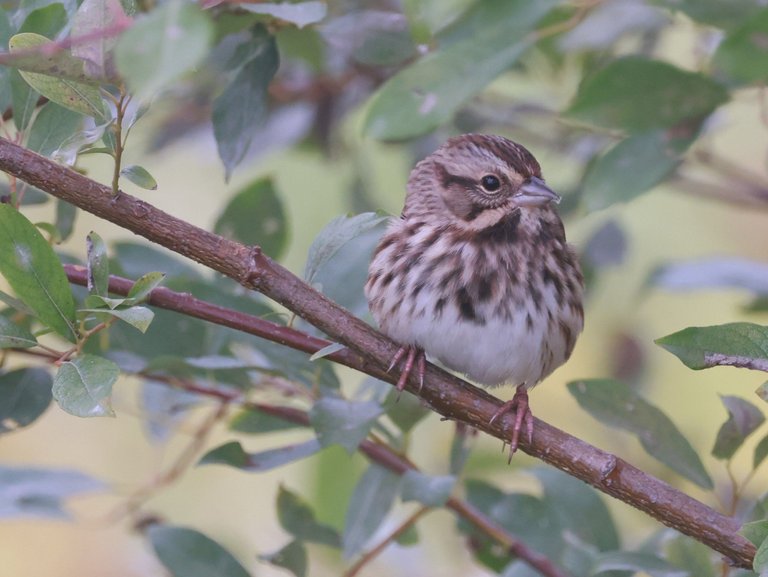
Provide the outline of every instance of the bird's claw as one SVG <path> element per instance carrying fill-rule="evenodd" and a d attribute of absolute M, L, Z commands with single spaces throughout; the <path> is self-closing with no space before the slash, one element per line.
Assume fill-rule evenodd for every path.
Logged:
<path fill-rule="evenodd" d="M 417 373 L 419 380 L 419 387 L 418 392 L 420 393 L 423 386 L 426 367 L 425 355 L 423 351 L 415 346 L 412 345 L 400 347 L 394 356 L 387 370 L 388 374 L 398 363 L 399 365 L 405 355 L 405 362 L 396 386 L 399 395 L 404 389 L 407 381 L 415 364 L 417 367 Z"/>
<path fill-rule="evenodd" d="M 507 413 L 514 413 L 514 418 L 511 435 L 508 441 L 505 440 L 502 451 L 506 448 L 507 441 L 509 444 L 509 462 L 514 454 L 518 450 L 520 435 L 524 425 L 527 434 L 528 442 L 532 442 L 533 432 L 533 416 L 529 406 L 527 390 L 522 384 L 517 389 L 512 399 L 504 403 L 494 414 L 490 419 L 489 424 L 493 424 L 497 419 Z"/>

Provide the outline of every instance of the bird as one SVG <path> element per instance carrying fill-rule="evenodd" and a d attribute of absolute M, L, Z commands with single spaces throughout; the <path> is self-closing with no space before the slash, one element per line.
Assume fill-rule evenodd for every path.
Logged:
<path fill-rule="evenodd" d="M 403 210 L 399 218 L 393 217 L 374 251 L 364 289 L 370 312 L 382 332 L 400 345 L 387 371 L 400 367 L 397 389 L 401 392 L 415 368 L 420 388 L 424 380 L 426 356 L 483 387 L 516 386 L 514 396 L 496 411 L 489 424 L 508 413 L 513 415 L 511 430 L 506 431 L 511 457 L 518 448 L 524 426 L 530 443 L 533 436 L 533 419 L 527 392 L 569 359 L 583 327 L 583 277 L 574 248 L 567 243 L 563 224 L 554 207 L 561 199 L 545 182 L 538 161 L 525 147 L 499 135 L 466 134 L 450 138 L 430 155 L 416 164 L 409 177 Z"/>

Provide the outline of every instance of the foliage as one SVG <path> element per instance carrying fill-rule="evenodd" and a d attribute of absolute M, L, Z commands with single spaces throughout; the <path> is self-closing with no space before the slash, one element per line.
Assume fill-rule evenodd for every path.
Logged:
<path fill-rule="evenodd" d="M 450 134 L 473 131 L 502 133 L 574 166 L 561 211 L 590 234 L 582 254 L 590 291 L 626 258 L 626 232 L 615 215 L 655 188 L 708 195 L 723 203 L 765 207 L 766 180 L 719 157 L 712 144 L 729 105 L 747 95 L 752 118 L 764 113 L 764 85 L 768 77 L 768 10 L 757 0 L 723 3 L 718 0 L 441 0 L 264 2 L 228 1 L 41 0 L 6 4 L 0 11 L 0 103 L 3 133 L 36 153 L 80 170 L 84 155 L 99 155 L 110 174 L 115 203 L 125 185 L 163 191 L 148 167 L 124 163 L 133 125 L 146 122 L 156 148 L 191 140 L 192 128 L 212 134 L 226 181 L 257 161 L 255 151 L 286 144 L 334 163 L 340 152 L 356 159 L 354 146 L 343 144 L 353 124 L 365 139 L 387 142 L 414 161 Z M 473 440 L 459 425 L 449 450 L 438 442 L 425 464 L 410 462 L 414 431 L 430 412 L 407 392 L 400 397 L 376 378 L 339 377 L 334 361 L 346 347 L 326 342 L 311 358 L 280 343 L 170 312 L 151 300 L 164 284 L 179 301 L 193 295 L 230 313 L 268 319 L 280 328 L 312 330 L 262 298 L 136 241 L 108 244 L 95 232 L 72 241 L 83 248 L 79 257 L 65 256 L 55 245 L 73 236 L 76 208 L 60 200 L 50 221 L 34 223 L 29 208 L 49 197 L 11 177 L 0 203 L 0 273 L 8 288 L 0 294 L 0 435 L 39 425 L 52 402 L 76 417 L 120 415 L 115 387 L 138 387 L 150 442 L 163 443 L 194 407 L 210 412 L 181 461 L 126 506 L 169 575 L 252 575 L 229 549 L 246 538 L 178 526 L 176 518 L 141 524 L 148 498 L 193 465 L 234 468 L 253 475 L 298 462 L 326 469 L 338 445 L 355 465 L 316 476 L 347 512 L 324 520 L 325 505 L 280 485 L 273 515 L 288 537 L 281 549 L 260 552 L 259 561 L 298 576 L 310 575 L 315 565 L 370 561 L 377 543 L 418 543 L 415 523 L 422 513 L 441 508 L 459 513 L 456 529 L 474 563 L 505 577 L 533 574 L 529 549 L 574 576 L 644 574 L 664 576 L 738 574 L 693 538 L 660 529 L 642 544 L 624 537 L 598 492 L 558 471 L 533 467 L 519 455 L 505 475 L 532 473 L 535 490 L 502 489 L 472 452 Z M 757 549 L 752 570 L 768 576 L 768 525 L 765 498 L 746 487 L 768 455 L 764 384 L 752 400 L 722 394 L 727 417 L 721 425 L 706 423 L 715 440 L 710 456 L 701 455 L 661 405 L 645 398 L 642 370 L 625 377 L 618 369 L 567 386 L 576 402 L 602 425 L 632 432 L 663 475 L 681 487 L 692 481 L 709 504 L 730 492 L 722 510 L 745 524 L 741 532 Z M 348 213 L 328 223 L 308 249 L 303 279 L 360 316 L 365 314 L 362 286 L 370 254 L 385 221 L 370 198 L 370 175 L 363 161 L 354 163 Z M 277 179 L 263 175 L 243 185 L 219 211 L 214 231 L 283 260 L 294 231 L 286 198 L 314 191 L 282 190 Z M 655 341 L 693 370 L 727 365 L 768 372 L 768 328 L 755 320 L 680 329 Z M 63 501 L 75 494 L 105 490 L 105 484 L 77 470 L 3 465 L 0 469 L 0 511 L 3 517 L 70 518 Z M 750 314 L 765 312 L 768 292 L 766 265 L 743 258 L 712 258 L 694 262 L 665 262 L 646 284 L 649 292 L 736 286 L 755 296 Z M 697 40 L 687 59 L 673 57 L 668 48 L 682 32 Z M 207 439 L 212 426 L 226 422 L 231 439 L 215 448 Z M 733 463 L 750 449 L 751 467 L 741 474 Z M 131 289 L 120 292 L 111 274 L 132 277 Z M 415 505 L 421 508 L 396 531 L 390 527 Z M 86 269 L 86 288 L 70 286 L 80 268 Z M 218 487 L 211 486 L 198 498 L 216 503 Z M 330 562 L 317 546 L 344 558 Z M 704 167 L 715 172 L 707 181 L 698 176 Z M 290 128 L 285 118 L 305 110 Z"/>

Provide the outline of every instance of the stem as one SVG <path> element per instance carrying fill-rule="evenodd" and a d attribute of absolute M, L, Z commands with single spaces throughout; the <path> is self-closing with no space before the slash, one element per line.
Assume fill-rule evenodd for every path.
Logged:
<path fill-rule="evenodd" d="M 119 181 L 122 165 L 123 145 L 122 126 L 125 110 L 126 93 L 122 87 L 120 89 L 120 97 L 115 101 L 116 109 L 116 117 L 114 125 L 114 140 L 115 144 L 114 159 L 114 167 L 112 181 L 112 194 L 116 197 L 119 193 Z"/>

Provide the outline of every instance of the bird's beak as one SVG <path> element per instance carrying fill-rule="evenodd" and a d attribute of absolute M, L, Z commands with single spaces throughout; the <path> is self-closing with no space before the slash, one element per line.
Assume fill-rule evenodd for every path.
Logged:
<path fill-rule="evenodd" d="M 516 205 L 526 207 L 538 207 L 543 206 L 551 202 L 560 203 L 561 197 L 546 185 L 543 180 L 534 176 L 532 176 L 525 181 L 514 198 Z"/>

